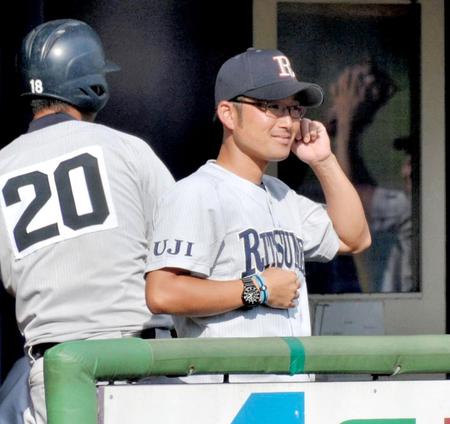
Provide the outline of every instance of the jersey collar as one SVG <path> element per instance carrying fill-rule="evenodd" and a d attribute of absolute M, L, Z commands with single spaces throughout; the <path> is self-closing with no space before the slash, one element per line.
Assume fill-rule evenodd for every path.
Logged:
<path fill-rule="evenodd" d="M 30 133 L 44 128 L 52 125 L 71 120 L 76 120 L 71 116 L 64 113 L 56 113 L 54 114 L 50 114 L 38 119 L 32 121 L 29 125 L 27 133 Z"/>

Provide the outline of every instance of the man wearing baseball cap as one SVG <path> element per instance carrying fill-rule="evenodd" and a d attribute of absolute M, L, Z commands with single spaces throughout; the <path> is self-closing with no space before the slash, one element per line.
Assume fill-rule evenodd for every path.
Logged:
<path fill-rule="evenodd" d="M 362 205 L 356 191 L 343 172 L 330 148 L 330 140 L 322 123 L 305 118 L 306 108 L 321 105 L 323 98 L 322 89 L 316 84 L 298 81 L 288 58 L 279 50 L 261 50 L 253 48 L 226 61 L 218 72 L 215 89 L 216 114 L 223 127 L 223 141 L 217 160 L 209 161 L 193 174 L 177 183 L 160 201 L 154 216 L 154 240 L 149 257 L 146 292 L 148 306 L 152 312 L 173 314 L 179 337 L 233 337 L 306 336 L 311 335 L 304 260 L 326 261 L 334 257 L 337 252 L 354 253 L 362 251 L 370 245 L 371 239 Z M 297 194 L 280 180 L 264 174 L 269 162 L 285 160 L 291 152 L 311 167 L 321 184 L 327 205 L 319 204 Z M 231 381 L 267 380 L 267 376 L 231 375 Z M 223 376 L 199 376 L 201 381 L 219 381 Z M 309 376 L 299 375 L 282 379 L 308 380 Z"/>

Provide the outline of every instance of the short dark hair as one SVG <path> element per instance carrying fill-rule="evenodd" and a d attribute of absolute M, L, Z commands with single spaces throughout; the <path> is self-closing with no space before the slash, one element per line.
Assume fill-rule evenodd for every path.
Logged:
<path fill-rule="evenodd" d="M 35 114 L 45 109 L 50 109 L 56 112 L 66 112 L 69 105 L 67 103 L 60 100 L 49 98 L 34 98 L 30 101 L 30 105 L 32 113 Z"/>

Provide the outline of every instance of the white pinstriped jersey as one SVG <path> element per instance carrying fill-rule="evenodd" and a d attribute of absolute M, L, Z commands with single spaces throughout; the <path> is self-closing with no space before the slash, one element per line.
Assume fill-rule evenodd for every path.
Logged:
<path fill-rule="evenodd" d="M 188 270 L 194 275 L 216 280 L 229 280 L 260 272 L 268 265 L 297 271 L 302 282 L 298 307 L 283 310 L 260 306 L 247 310 L 241 309 L 214 316 L 202 317 L 173 317 L 180 337 L 301 336 L 311 335 L 306 282 L 304 272 L 304 260 L 327 261 L 337 253 L 339 241 L 324 206 L 297 194 L 278 179 L 268 176 L 263 177 L 264 189 L 230 172 L 210 161 L 193 174 L 177 183 L 158 203 L 154 222 L 155 230 L 153 247 L 150 252 L 148 271 L 170 266 Z"/>
<path fill-rule="evenodd" d="M 6 289 L 16 297 L 16 312 L 19 328 L 25 337 L 27 345 L 87 338 L 120 336 L 124 332 L 136 332 L 145 327 L 169 327 L 173 321 L 167 316 L 152 316 L 146 307 L 144 292 L 144 272 L 152 230 L 151 219 L 156 199 L 174 183 L 168 170 L 143 140 L 98 124 L 69 120 L 65 117 L 59 122 L 21 136 L 0 151 L 0 260 L 1 276 Z"/>

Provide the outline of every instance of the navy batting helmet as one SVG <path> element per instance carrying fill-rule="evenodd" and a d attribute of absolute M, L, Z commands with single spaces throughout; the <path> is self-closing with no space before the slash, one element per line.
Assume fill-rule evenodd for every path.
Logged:
<path fill-rule="evenodd" d="M 105 76 L 106 72 L 116 71 L 120 69 L 117 65 L 106 60 L 101 41 L 98 35 L 90 26 L 83 22 L 71 19 L 62 19 L 47 22 L 36 27 L 24 39 L 19 59 L 19 64 L 22 82 L 22 95 L 27 96 L 52 98 L 64 101 L 84 111 L 97 112 L 104 107 L 109 97 L 109 91 Z"/>

